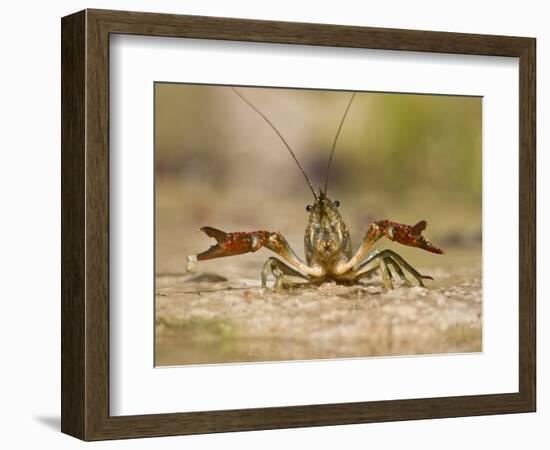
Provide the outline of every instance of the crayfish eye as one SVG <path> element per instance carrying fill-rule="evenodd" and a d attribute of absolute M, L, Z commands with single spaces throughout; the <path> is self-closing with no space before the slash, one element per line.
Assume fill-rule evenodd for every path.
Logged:
<path fill-rule="evenodd" d="M 312 207 L 311 205 L 307 205 L 306 207 L 306 211 L 309 212 L 311 212 Z"/>
<path fill-rule="evenodd" d="M 340 205 L 340 201 L 336 200 L 335 202 L 334 200 L 334 206 L 338 208 Z"/>

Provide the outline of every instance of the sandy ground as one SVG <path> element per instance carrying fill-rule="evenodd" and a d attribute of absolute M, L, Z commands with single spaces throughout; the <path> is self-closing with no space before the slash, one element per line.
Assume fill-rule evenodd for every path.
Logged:
<path fill-rule="evenodd" d="M 298 288 L 281 293 L 260 287 L 259 275 L 263 261 L 269 256 L 267 251 L 199 263 L 192 273 L 185 273 L 183 261 L 168 263 L 156 275 L 156 365 L 202 364 L 236 362 L 293 360 L 379 356 L 478 352 L 482 350 L 482 296 L 480 248 L 454 249 L 441 257 L 391 244 L 383 247 L 398 250 L 423 273 L 432 275 L 436 280 L 426 282 L 426 288 L 401 286 L 389 291 L 382 288 L 381 280 L 376 276 L 357 286 L 342 286 L 331 283 L 317 287 Z"/>

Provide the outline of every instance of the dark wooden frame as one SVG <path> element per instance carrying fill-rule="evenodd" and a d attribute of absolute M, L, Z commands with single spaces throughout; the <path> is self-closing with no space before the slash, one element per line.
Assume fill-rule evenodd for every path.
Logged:
<path fill-rule="evenodd" d="M 536 411 L 536 290 L 535 127 L 535 106 L 536 40 L 532 38 L 281 22 L 99 10 L 87 10 L 62 18 L 62 360 L 62 431 L 85 440 L 93 440 L 298 427 L 524 412 Z M 326 46 L 519 57 L 520 93 L 519 111 L 520 123 L 519 157 L 520 161 L 519 214 L 519 392 L 487 395 L 314 405 L 253 409 L 128 416 L 109 416 L 109 43 L 109 35 L 114 33 Z"/>

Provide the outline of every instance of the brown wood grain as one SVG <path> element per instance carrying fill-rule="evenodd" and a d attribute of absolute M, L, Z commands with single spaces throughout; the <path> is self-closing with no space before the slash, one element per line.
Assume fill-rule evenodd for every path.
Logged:
<path fill-rule="evenodd" d="M 62 293 L 61 348 L 62 357 L 61 378 L 62 387 L 61 422 L 62 431 L 80 437 L 85 435 L 83 412 L 85 408 L 85 316 L 84 312 L 85 298 L 84 288 L 85 278 L 85 209 L 84 205 L 85 195 L 84 173 L 85 161 L 85 12 L 80 12 L 64 18 L 62 22 L 62 46 L 61 50 L 62 70 L 61 110 L 62 116 L 61 142 L 62 146 L 61 173 L 61 190 L 62 194 L 61 215 L 62 249 L 61 266 L 62 271 L 61 282 Z"/>
<path fill-rule="evenodd" d="M 536 42 L 533 38 L 520 57 L 520 94 L 519 117 L 520 121 L 519 140 L 519 280 L 519 376 L 520 392 L 532 406 L 536 410 Z"/>
<path fill-rule="evenodd" d="M 535 39 L 530 38 L 265 21 L 115 11 L 87 10 L 62 18 L 62 431 L 85 440 L 173 435 L 389 421 L 523 412 L 534 411 L 536 403 L 535 260 L 535 167 Z M 520 140 L 519 144 L 520 180 L 519 343 L 519 392 L 487 395 L 316 405 L 237 410 L 111 417 L 109 413 L 109 36 L 113 33 L 323 46 L 520 57 Z"/>

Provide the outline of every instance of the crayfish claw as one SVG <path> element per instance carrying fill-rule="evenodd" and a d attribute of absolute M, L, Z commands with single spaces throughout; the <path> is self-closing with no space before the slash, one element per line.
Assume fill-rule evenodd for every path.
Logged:
<path fill-rule="evenodd" d="M 222 242 L 226 239 L 227 233 L 215 228 L 207 226 L 204 226 L 199 229 L 202 231 L 208 236 L 214 238 L 218 242 Z"/>
<path fill-rule="evenodd" d="M 388 239 L 408 246 L 417 247 L 430 252 L 438 254 L 442 254 L 443 250 L 433 244 L 421 234 L 427 228 L 427 222 L 423 219 L 413 226 L 398 223 L 387 220 L 382 220 L 375 223 L 380 230 Z"/>
<path fill-rule="evenodd" d="M 225 256 L 231 256 L 219 245 L 221 244 L 217 244 L 210 246 L 210 248 L 205 251 L 200 253 L 196 256 L 199 261 Z"/>
<path fill-rule="evenodd" d="M 420 236 L 422 232 L 426 229 L 427 225 L 427 222 L 424 220 L 422 220 L 417 223 L 417 224 L 413 226 L 411 230 L 411 234 L 414 236 Z"/>
<path fill-rule="evenodd" d="M 427 239 L 423 238 L 423 242 L 421 246 L 419 247 L 427 251 L 438 254 L 443 254 L 444 252 L 442 249 L 434 245 L 429 241 Z"/>
<path fill-rule="evenodd" d="M 196 255 L 196 259 L 200 261 L 210 259 L 222 257 L 233 256 L 256 251 L 265 245 L 270 233 L 266 231 L 240 232 L 231 232 L 227 233 L 215 228 L 207 226 L 203 226 L 200 230 L 210 237 L 215 239 L 218 242 L 205 251 Z"/>

